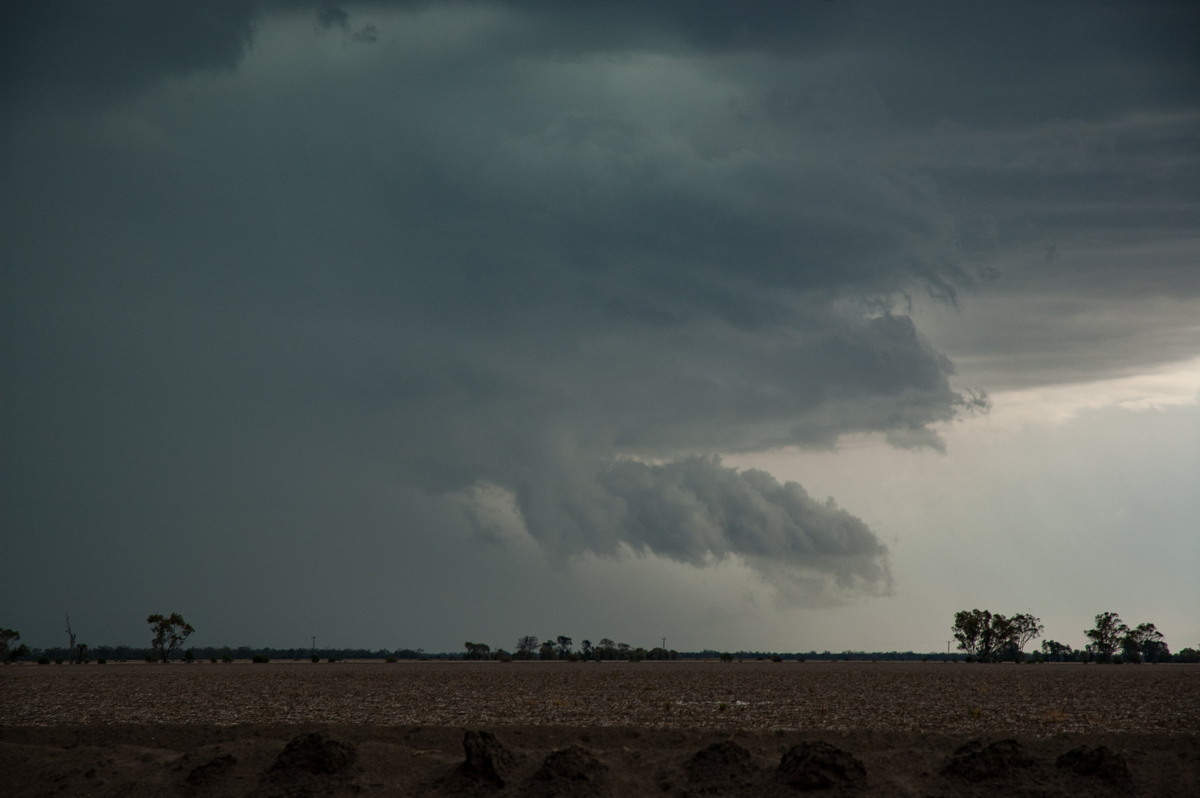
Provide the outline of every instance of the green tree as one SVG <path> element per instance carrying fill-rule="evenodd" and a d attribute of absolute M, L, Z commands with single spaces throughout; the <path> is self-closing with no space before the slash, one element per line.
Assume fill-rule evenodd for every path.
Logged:
<path fill-rule="evenodd" d="M 1007 656 L 1016 657 L 1016 634 L 1012 620 L 1001 614 L 997 613 L 992 615 L 990 624 L 982 631 L 980 644 L 981 656 L 982 661 L 989 662 L 995 661 Z"/>
<path fill-rule="evenodd" d="M 557 638 L 557 653 L 559 659 L 566 659 L 571 653 L 573 645 L 573 639 L 564 635 L 559 635 Z"/>
<path fill-rule="evenodd" d="M 1087 648 L 1099 659 L 1104 662 L 1110 662 L 1114 652 L 1119 646 L 1129 630 L 1116 613 L 1112 612 L 1103 612 L 1095 616 L 1095 626 L 1089 630 L 1085 630 L 1086 637 L 1092 641 Z"/>
<path fill-rule="evenodd" d="M 517 644 L 515 658 L 525 660 L 532 659 L 539 646 L 539 641 L 537 637 L 529 635 L 520 637 Z"/>
<path fill-rule="evenodd" d="M 1040 635 L 1043 629 L 1039 619 L 1027 613 L 1020 613 L 1010 617 L 985 610 L 961 610 L 955 614 L 951 631 L 960 648 L 969 656 L 983 662 L 989 662 L 1004 656 L 1011 656 L 1017 661 L 1023 658 L 1023 648 L 1033 639 Z"/>
<path fill-rule="evenodd" d="M 180 647 L 195 630 L 193 626 L 185 621 L 181 614 L 176 612 L 167 617 L 160 614 L 152 614 L 147 617 L 147 622 L 151 627 L 153 634 L 151 644 L 153 649 L 158 652 L 159 659 L 162 663 L 166 663 L 171 654 Z"/>
<path fill-rule="evenodd" d="M 1072 646 L 1052 640 L 1046 640 L 1042 642 L 1041 651 L 1047 660 L 1056 661 L 1066 661 L 1073 653 Z"/>
<path fill-rule="evenodd" d="M 1138 662 L 1143 660 L 1154 663 L 1170 658 L 1170 652 L 1161 634 L 1153 623 L 1142 623 L 1126 632 L 1121 641 L 1123 660 L 1130 662 Z"/>
<path fill-rule="evenodd" d="M 990 623 L 990 613 L 976 609 L 971 611 L 962 610 L 955 613 L 952 634 L 960 649 L 969 657 L 975 657 L 979 649 L 979 641 L 982 628 Z"/>
<path fill-rule="evenodd" d="M 6 665 L 29 653 L 28 647 L 23 644 L 17 644 L 21 636 L 19 632 L 12 629 L 0 628 L 0 660 Z"/>
<path fill-rule="evenodd" d="M 981 661 L 990 661 L 997 643 L 997 633 L 1006 621 L 998 624 L 998 619 L 1003 620 L 1003 616 L 994 616 L 990 611 L 975 609 L 969 611 L 963 610 L 955 613 L 952 634 L 959 647 L 967 655 Z"/>
<path fill-rule="evenodd" d="M 1021 660 L 1024 656 L 1023 648 L 1033 640 L 1041 636 L 1044 629 L 1039 618 L 1027 613 L 1018 613 L 1009 620 L 1012 628 L 1013 641 L 1016 651 L 1016 660 Z"/>

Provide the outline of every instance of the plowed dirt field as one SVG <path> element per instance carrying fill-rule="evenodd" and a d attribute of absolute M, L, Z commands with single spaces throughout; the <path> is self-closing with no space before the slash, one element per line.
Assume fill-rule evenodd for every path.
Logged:
<path fill-rule="evenodd" d="M 767 795 L 819 790 L 866 795 L 1200 795 L 1200 666 L 982 665 L 930 663 L 650 663 L 359 663 L 19 665 L 0 668 L 0 772 L 14 795 L 469 795 Z"/>

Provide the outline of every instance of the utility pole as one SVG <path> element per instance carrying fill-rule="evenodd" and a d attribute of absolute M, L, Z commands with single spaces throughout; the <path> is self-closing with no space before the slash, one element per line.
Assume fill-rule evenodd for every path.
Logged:
<path fill-rule="evenodd" d="M 312 636 L 312 649 L 311 653 L 315 656 L 316 653 L 315 646 L 316 635 Z"/>
<path fill-rule="evenodd" d="M 661 638 L 662 642 L 662 647 L 665 652 L 666 648 L 666 638 L 665 636 Z"/>

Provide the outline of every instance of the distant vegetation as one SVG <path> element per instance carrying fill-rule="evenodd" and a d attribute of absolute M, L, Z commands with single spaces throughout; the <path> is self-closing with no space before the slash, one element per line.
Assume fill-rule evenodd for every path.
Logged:
<path fill-rule="evenodd" d="M 1008 617 L 985 610 L 970 610 L 956 612 L 951 630 L 960 650 L 973 660 L 985 662 L 1007 659 L 1019 662 L 1024 659 L 1023 648 L 1030 642 L 1040 636 L 1043 627 L 1039 619 L 1029 614 L 1018 614 Z"/>
<path fill-rule="evenodd" d="M 5 628 L 0 628 L 0 660 L 6 664 L 26 656 L 30 653 L 30 649 L 26 646 L 17 642 L 21 637 L 20 633 L 14 630 Z"/>
<path fill-rule="evenodd" d="M 871 652 L 854 650 L 838 652 L 719 651 L 711 649 L 682 652 L 660 646 L 648 649 L 602 637 L 597 643 L 583 638 L 577 650 L 572 637 L 560 634 L 542 639 L 531 635 L 519 637 L 512 652 L 483 643 L 467 641 L 460 652 L 429 653 L 420 648 L 366 649 L 300 647 L 291 648 L 183 646 L 195 630 L 179 613 L 148 615 L 152 635 L 149 647 L 103 645 L 91 647 L 77 642 L 68 614 L 65 619 L 69 646 L 34 649 L 19 643 L 21 636 L 15 629 L 0 628 L 0 662 L 31 661 L 47 664 L 142 661 L 166 663 L 177 657 L 184 662 L 230 663 L 238 659 L 254 662 L 285 661 L 337 662 L 345 660 L 379 659 L 388 662 L 403 660 L 486 660 L 506 662 L 516 660 L 567 661 L 571 662 L 704 660 L 737 661 L 924 661 L 1013 662 L 1200 663 L 1200 646 L 1185 648 L 1173 654 L 1152 622 L 1129 627 L 1113 611 L 1096 614 L 1093 627 L 1083 631 L 1089 642 L 1082 650 L 1049 639 L 1042 642 L 1039 650 L 1026 654 L 1024 648 L 1043 633 L 1039 618 L 1023 612 L 1009 616 L 978 609 L 955 612 L 951 631 L 961 653 L 899 651 Z"/>
<path fill-rule="evenodd" d="M 152 614 L 147 617 L 147 621 L 150 625 L 153 632 L 152 645 L 162 663 L 166 663 L 174 651 L 178 650 L 187 639 L 196 630 L 178 613 L 172 613 L 169 617 L 161 614 Z M 194 659 L 194 655 L 189 651 L 188 659 Z"/>
<path fill-rule="evenodd" d="M 1038 618 L 1027 614 L 1017 614 L 1011 618 L 985 610 L 957 611 L 951 630 L 960 650 L 966 654 L 968 661 L 990 662 L 1011 659 L 1016 662 L 1090 662 L 1117 663 L 1200 662 L 1200 652 L 1193 648 L 1185 648 L 1173 657 L 1162 635 L 1151 622 L 1131 627 L 1122 622 L 1116 612 L 1105 612 L 1095 615 L 1093 628 L 1084 630 L 1085 637 L 1090 641 L 1082 650 L 1051 640 L 1043 641 L 1040 651 L 1027 656 L 1023 650 L 1027 644 L 1041 635 L 1043 628 Z"/>

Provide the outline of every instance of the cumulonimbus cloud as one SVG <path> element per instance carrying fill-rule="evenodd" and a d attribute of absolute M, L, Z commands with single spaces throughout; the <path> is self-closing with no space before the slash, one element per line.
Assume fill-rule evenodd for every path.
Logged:
<path fill-rule="evenodd" d="M 102 496 L 200 491 L 265 507 L 310 499 L 328 485 L 388 480 L 456 501 L 477 485 L 496 485 L 511 495 L 527 533 L 555 555 L 642 553 L 696 565 L 737 557 L 777 583 L 822 582 L 845 594 L 888 591 L 887 549 L 862 521 L 764 473 L 726 468 L 715 455 L 790 445 L 830 447 L 847 433 L 880 432 L 902 445 L 937 445 L 932 429 L 970 403 L 949 384 L 954 367 L 926 342 L 896 299 L 911 290 L 947 296 L 964 279 L 951 214 L 926 179 L 829 141 L 830 121 L 884 117 L 872 97 L 833 98 L 799 52 L 769 64 L 756 55 L 732 70 L 713 68 L 710 38 L 612 57 L 599 39 L 565 60 L 550 47 L 524 47 L 526 5 L 482 4 L 368 5 L 353 25 L 370 23 L 379 36 L 371 48 L 343 47 L 327 39 L 352 23 L 338 5 L 261 16 L 252 47 L 240 51 L 250 12 L 230 16 L 225 33 L 143 73 L 113 68 L 104 126 L 79 125 L 51 175 L 11 169 L 24 185 L 41 185 L 71 226 L 54 243 L 66 255 L 22 273 L 19 284 L 32 295 L 68 284 L 91 287 L 56 299 L 61 368 L 83 375 L 103 429 L 62 408 L 28 408 L 82 441 L 142 441 L 119 451 L 122 479 L 75 459 L 63 467 Z M 382 504 L 355 513 L 403 528 L 403 508 Z M 40 81 L 56 74 L 41 56 L 29 59 Z M 90 189 L 54 191 L 67 174 Z M 171 196 L 168 212 L 147 197 Z M 114 184 L 141 188 L 110 196 Z M 33 357 L 30 374 L 49 367 Z"/>

